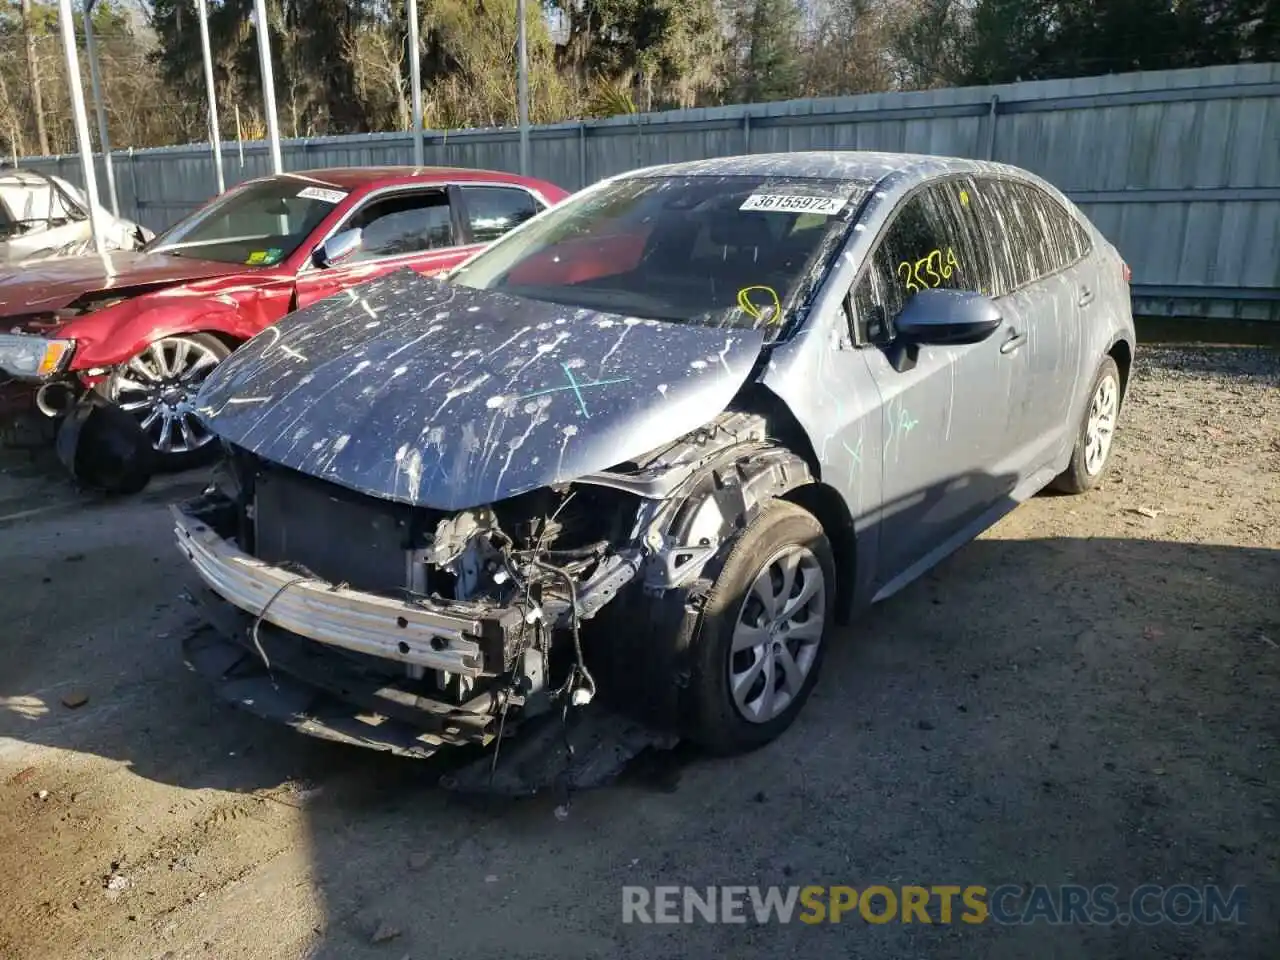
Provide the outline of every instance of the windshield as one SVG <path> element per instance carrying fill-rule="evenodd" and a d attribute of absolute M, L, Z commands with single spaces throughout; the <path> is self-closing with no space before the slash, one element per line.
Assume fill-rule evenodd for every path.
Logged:
<path fill-rule="evenodd" d="M 573 306 L 659 320 L 719 326 L 758 327 L 779 324 L 803 300 L 847 226 L 852 201 L 863 188 L 854 182 L 750 176 L 640 177 L 616 180 L 562 202 L 480 253 L 449 278 L 454 284 Z"/>
<path fill-rule="evenodd" d="M 229 192 L 177 224 L 154 241 L 148 251 L 251 266 L 269 266 L 280 262 L 292 254 L 346 195 L 343 191 L 308 185 L 291 177 L 258 182 Z"/>

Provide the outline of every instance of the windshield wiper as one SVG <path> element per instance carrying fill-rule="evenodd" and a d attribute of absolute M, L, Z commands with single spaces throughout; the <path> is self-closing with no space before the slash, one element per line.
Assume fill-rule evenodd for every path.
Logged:
<path fill-rule="evenodd" d="M 690 319 L 684 313 L 672 314 L 668 301 L 632 291 L 594 288 L 574 288 L 522 285 L 505 287 L 503 292 L 532 299 L 587 309 L 619 309 L 629 315 L 673 322 L 682 322 Z"/>

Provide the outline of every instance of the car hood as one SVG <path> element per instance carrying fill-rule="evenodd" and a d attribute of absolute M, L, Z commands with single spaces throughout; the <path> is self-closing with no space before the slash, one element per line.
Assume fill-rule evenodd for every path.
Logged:
<path fill-rule="evenodd" d="M 15 267 L 0 273 L 0 316 L 62 309 L 84 294 L 117 289 L 164 286 L 190 281 L 234 274 L 244 270 L 244 266 L 157 253 L 124 251 L 108 254 L 112 270 L 109 276 L 101 258 L 95 255 L 55 259 Z"/>
<path fill-rule="evenodd" d="M 764 332 L 644 320 L 453 286 L 405 270 L 294 313 L 243 346 L 207 378 L 196 403 L 201 417 L 224 439 L 267 460 L 381 498 L 445 510 L 461 510 L 611 467 L 697 428 L 723 410 L 752 370 L 764 341 Z"/>

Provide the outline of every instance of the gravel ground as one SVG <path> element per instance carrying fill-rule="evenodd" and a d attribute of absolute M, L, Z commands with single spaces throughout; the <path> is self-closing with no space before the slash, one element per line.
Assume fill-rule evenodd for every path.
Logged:
<path fill-rule="evenodd" d="M 1263 350 L 1145 349 L 1107 484 L 1086 498 L 1040 496 L 835 640 L 816 694 L 793 731 L 765 750 L 733 760 L 670 756 L 611 788 L 576 797 L 567 820 L 555 818 L 550 800 L 475 806 L 433 788 L 437 768 L 311 741 L 221 706 L 182 665 L 177 641 L 188 627 L 164 504 L 188 479 L 126 504 L 84 504 L 33 467 L 10 463 L 0 477 L 0 773 L 0 958 L 287 958 L 692 957 L 1273 958 L 1280 955 L 1280 722 L 1280 354 Z M 624 926 L 620 921 L 623 884 L 1109 884 L 1182 883 L 1249 887 L 1248 924 L 1180 927 L 912 924 Z"/>

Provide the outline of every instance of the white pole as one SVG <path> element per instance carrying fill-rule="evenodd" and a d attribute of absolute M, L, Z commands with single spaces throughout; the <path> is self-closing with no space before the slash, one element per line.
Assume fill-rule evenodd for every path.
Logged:
<path fill-rule="evenodd" d="M 421 167 L 424 163 L 424 144 L 420 66 L 419 30 L 417 0 L 408 0 L 407 5 L 413 130 L 413 153 L 415 166 Z"/>
<path fill-rule="evenodd" d="M 100 148 L 103 155 L 109 197 L 113 214 L 119 218 L 119 205 L 106 116 L 101 87 L 99 63 L 95 37 L 92 25 L 92 12 L 97 0 L 85 0 L 84 13 L 84 24 L 87 50 L 99 137 Z"/>
<path fill-rule="evenodd" d="M 272 172 L 277 175 L 283 172 L 279 133 L 269 41 L 269 34 L 265 0 L 255 0 L 255 10 L 262 85 L 268 132 Z"/>
<path fill-rule="evenodd" d="M 85 106 L 74 31 L 75 27 L 74 17 L 70 0 L 59 0 L 59 18 L 72 105 L 73 119 L 79 148 L 85 191 L 88 202 L 88 213 L 95 249 L 110 269 L 105 245 L 96 213 L 99 206 L 99 198 L 90 137 Z"/>
<path fill-rule="evenodd" d="M 225 192 L 225 185 L 216 99 L 216 91 L 212 63 L 211 47 L 208 29 L 206 0 L 196 0 L 200 30 L 203 60 L 208 103 L 208 118 L 218 194 Z"/>
<path fill-rule="evenodd" d="M 238 104 L 233 104 L 238 148 L 239 167 L 244 168 L 244 145 L 240 115 Z"/>
<path fill-rule="evenodd" d="M 525 11 L 525 0 L 517 0 L 518 37 L 518 88 L 519 144 L 519 171 L 523 176 L 529 173 L 529 112 L 527 30 Z"/>

